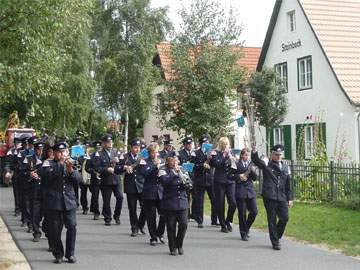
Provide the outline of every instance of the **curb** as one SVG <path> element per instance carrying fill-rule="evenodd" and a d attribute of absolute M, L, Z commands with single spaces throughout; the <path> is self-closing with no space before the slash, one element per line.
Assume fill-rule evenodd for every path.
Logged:
<path fill-rule="evenodd" d="M 11 235 L 1 216 L 0 217 L 0 270 L 32 270 L 28 262 L 23 254 L 19 249 Z"/>

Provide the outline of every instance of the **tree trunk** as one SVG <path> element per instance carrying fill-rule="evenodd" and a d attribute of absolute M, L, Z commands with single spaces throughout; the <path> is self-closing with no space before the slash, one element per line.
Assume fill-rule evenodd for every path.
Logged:
<path fill-rule="evenodd" d="M 127 151 L 128 146 L 128 142 L 129 126 L 129 115 L 128 110 L 126 107 L 125 114 L 125 121 L 124 138 L 124 150 Z"/>

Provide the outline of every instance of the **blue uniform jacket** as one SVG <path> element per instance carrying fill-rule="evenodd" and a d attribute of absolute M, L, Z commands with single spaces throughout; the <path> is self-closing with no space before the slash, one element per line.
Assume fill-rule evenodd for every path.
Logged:
<path fill-rule="evenodd" d="M 162 200 L 163 196 L 163 186 L 160 184 L 158 174 L 159 174 L 159 170 L 158 168 L 151 159 L 147 159 L 140 163 L 139 167 L 140 171 L 144 178 L 143 192 L 142 195 L 143 200 Z"/>
<path fill-rule="evenodd" d="M 118 174 L 122 173 L 122 166 L 121 162 L 117 163 L 114 168 L 114 173 L 109 173 L 108 170 L 109 167 L 112 167 L 112 157 L 109 157 L 109 156 L 105 149 L 102 149 L 95 157 L 95 159 L 93 165 L 95 166 L 95 170 L 100 174 L 101 181 L 100 181 L 102 186 L 114 186 L 119 185 L 120 182 Z M 111 152 L 111 156 L 115 156 L 114 157 L 119 155 L 117 150 L 113 149 L 109 152 Z"/>
<path fill-rule="evenodd" d="M 240 181 L 240 174 L 242 174 L 246 172 L 250 164 L 246 167 L 244 167 L 243 162 L 237 160 L 236 165 L 237 169 L 231 168 L 230 171 L 230 175 L 229 177 L 233 179 L 236 183 L 235 195 L 237 200 L 238 199 L 255 198 L 256 196 L 256 192 L 253 183 L 256 179 L 256 175 L 252 170 L 249 174 L 248 179 L 247 181 Z"/>
<path fill-rule="evenodd" d="M 163 199 L 161 205 L 163 210 L 183 210 L 189 208 L 188 202 L 188 198 L 185 186 L 180 179 L 179 175 L 172 170 L 166 169 L 161 169 L 159 173 L 160 182 L 163 186 L 164 190 L 163 191 Z"/>
<path fill-rule="evenodd" d="M 193 176 L 193 180 L 194 186 L 212 186 L 214 178 L 213 177 L 213 171 L 215 171 L 210 168 L 211 169 L 206 169 L 204 168 L 204 164 L 207 160 L 207 156 L 201 149 L 197 149 L 195 152 L 195 157 L 193 157 L 192 162 L 194 163 Z"/>
<path fill-rule="evenodd" d="M 290 171 L 288 165 L 282 162 L 282 169 L 274 162 L 270 160 L 267 166 L 264 161 L 260 159 L 257 152 L 252 152 L 251 157 L 252 161 L 262 170 L 263 174 L 262 196 L 265 198 L 280 201 L 288 201 L 293 200 L 293 197 L 291 189 L 291 185 L 290 180 L 291 182 Z"/>
<path fill-rule="evenodd" d="M 212 155 L 212 157 L 210 161 L 210 165 L 214 167 L 215 167 L 214 176 L 214 183 L 229 184 L 235 184 L 234 180 L 228 177 L 230 172 L 231 166 L 231 161 L 229 156 L 224 157 L 223 152 L 217 151 L 216 150 L 216 154 Z"/>
<path fill-rule="evenodd" d="M 44 202 L 46 209 L 51 210 L 57 210 L 59 211 L 76 209 L 77 207 L 75 194 L 74 189 L 74 184 L 79 184 L 81 180 L 81 175 L 75 169 L 70 175 L 66 170 L 65 166 L 53 160 L 47 160 L 43 162 L 42 169 L 42 180 L 46 182 L 46 192 Z"/>

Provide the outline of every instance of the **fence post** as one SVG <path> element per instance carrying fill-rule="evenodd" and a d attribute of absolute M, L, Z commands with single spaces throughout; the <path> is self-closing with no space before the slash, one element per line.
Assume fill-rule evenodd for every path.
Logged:
<path fill-rule="evenodd" d="M 294 168 L 294 160 L 292 159 L 290 160 L 290 164 L 291 180 L 291 189 L 293 194 L 294 200 L 296 196 L 294 195 L 296 194 L 295 187 L 295 183 Z"/>
<path fill-rule="evenodd" d="M 331 161 L 330 164 L 330 182 L 331 196 L 331 200 L 334 201 L 335 199 L 335 189 L 334 191 L 335 187 L 334 185 L 335 180 L 334 169 L 334 161 Z"/>

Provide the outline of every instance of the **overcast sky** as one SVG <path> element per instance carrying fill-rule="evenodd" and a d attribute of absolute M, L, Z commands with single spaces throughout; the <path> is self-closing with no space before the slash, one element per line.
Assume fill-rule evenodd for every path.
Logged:
<path fill-rule="evenodd" d="M 227 9 L 233 7 L 239 15 L 244 28 L 242 35 L 241 40 L 245 40 L 245 46 L 254 46 L 261 47 L 264 39 L 275 1 L 276 0 L 222 0 L 221 2 L 224 8 Z M 177 13 L 183 4 L 186 8 L 192 0 L 151 0 L 153 7 L 158 7 L 169 6 L 169 16 L 176 29 L 181 21 Z"/>

